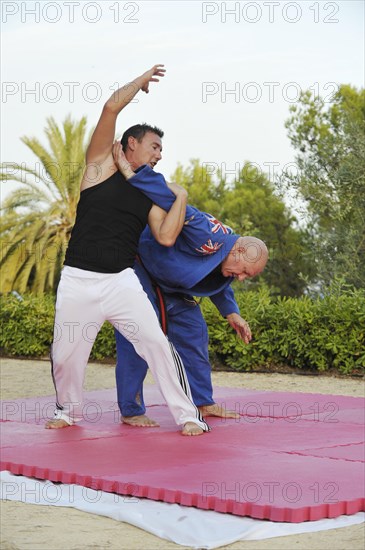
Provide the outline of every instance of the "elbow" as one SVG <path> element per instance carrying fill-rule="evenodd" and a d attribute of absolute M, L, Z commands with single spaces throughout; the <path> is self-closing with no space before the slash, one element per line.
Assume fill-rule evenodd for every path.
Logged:
<path fill-rule="evenodd" d="M 105 113 L 118 114 L 120 109 L 118 109 L 117 102 L 116 104 L 115 100 L 109 99 L 104 105 L 103 110 Z"/>
<path fill-rule="evenodd" d="M 157 240 L 160 245 L 167 247 L 171 247 L 175 244 L 176 240 L 176 238 L 172 238 L 168 236 L 162 236 L 160 235 Z"/>

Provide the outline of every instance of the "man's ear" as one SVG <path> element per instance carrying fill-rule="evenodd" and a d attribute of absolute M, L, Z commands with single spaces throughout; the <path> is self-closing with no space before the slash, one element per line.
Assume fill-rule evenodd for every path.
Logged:
<path fill-rule="evenodd" d="M 137 141 L 135 137 L 131 136 L 129 136 L 128 139 L 128 146 L 133 152 L 135 149 L 136 145 L 136 141 Z"/>

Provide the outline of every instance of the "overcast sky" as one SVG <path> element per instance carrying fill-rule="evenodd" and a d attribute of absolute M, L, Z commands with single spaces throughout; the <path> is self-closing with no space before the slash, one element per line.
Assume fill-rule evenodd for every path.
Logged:
<path fill-rule="evenodd" d="M 46 144 L 43 132 L 47 117 L 52 115 L 60 125 L 69 112 L 76 120 L 86 115 L 90 127 L 96 124 L 104 103 L 115 89 L 139 75 L 156 63 L 164 63 L 168 73 L 159 84 L 151 84 L 149 96 L 139 92 L 136 100 L 119 115 L 117 126 L 118 135 L 134 123 L 145 122 L 161 127 L 165 132 L 163 158 L 156 169 L 169 177 L 179 162 L 186 166 L 192 157 L 211 164 L 210 170 L 219 165 L 227 175 L 246 160 L 257 163 L 264 172 L 278 171 L 295 158 L 283 125 L 301 89 L 309 89 L 330 101 L 333 93 L 341 82 L 364 87 L 364 3 L 360 1 L 281 1 L 219 2 L 181 1 L 92 2 L 80 0 L 51 2 L 1 2 L 2 45 L 1 161 L 26 163 L 34 167 L 36 160 L 19 139 L 22 135 L 39 137 Z M 4 182 L 2 189 L 2 199 L 13 186 Z"/>

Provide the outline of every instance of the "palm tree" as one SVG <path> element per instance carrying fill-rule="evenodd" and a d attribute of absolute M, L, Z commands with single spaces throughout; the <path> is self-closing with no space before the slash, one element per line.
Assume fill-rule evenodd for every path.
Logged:
<path fill-rule="evenodd" d="M 21 141 L 27 145 L 40 161 L 35 169 L 19 164 L 11 163 L 12 173 L 9 178 L 9 164 L 1 165 L 0 180 L 10 180 L 21 183 L 20 187 L 11 193 L 3 202 L 0 232 L 3 244 L 0 265 L 2 272 L 0 291 L 4 293 L 15 290 L 21 293 L 27 290 L 37 294 L 55 290 L 75 216 L 80 189 L 80 184 L 85 164 L 86 138 L 86 116 L 79 121 L 74 121 L 68 115 L 60 128 L 52 117 L 48 118 L 45 131 L 48 141 L 49 151 L 44 147 L 37 138 L 22 137 Z"/>

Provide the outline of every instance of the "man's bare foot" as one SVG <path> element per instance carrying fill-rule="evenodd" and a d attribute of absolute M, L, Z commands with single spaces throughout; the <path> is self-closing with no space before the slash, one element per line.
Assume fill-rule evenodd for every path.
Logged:
<path fill-rule="evenodd" d="M 185 436 L 194 436 L 201 435 L 204 433 L 203 429 L 193 422 L 188 422 L 184 424 L 181 434 Z"/>
<path fill-rule="evenodd" d="M 55 420 L 51 420 L 46 423 L 45 426 L 46 429 L 58 429 L 65 428 L 71 426 L 65 420 L 61 419 L 57 419 Z"/>
<path fill-rule="evenodd" d="M 137 415 L 139 416 L 123 417 L 122 415 L 121 419 L 123 423 L 133 426 L 142 427 L 158 427 L 160 426 L 157 422 L 145 415 Z"/>
<path fill-rule="evenodd" d="M 234 411 L 227 410 L 223 407 L 219 405 L 215 403 L 211 405 L 202 406 L 198 407 L 198 408 L 200 412 L 203 416 L 213 416 L 223 418 L 236 418 L 236 419 L 240 417 L 240 415 Z"/>

